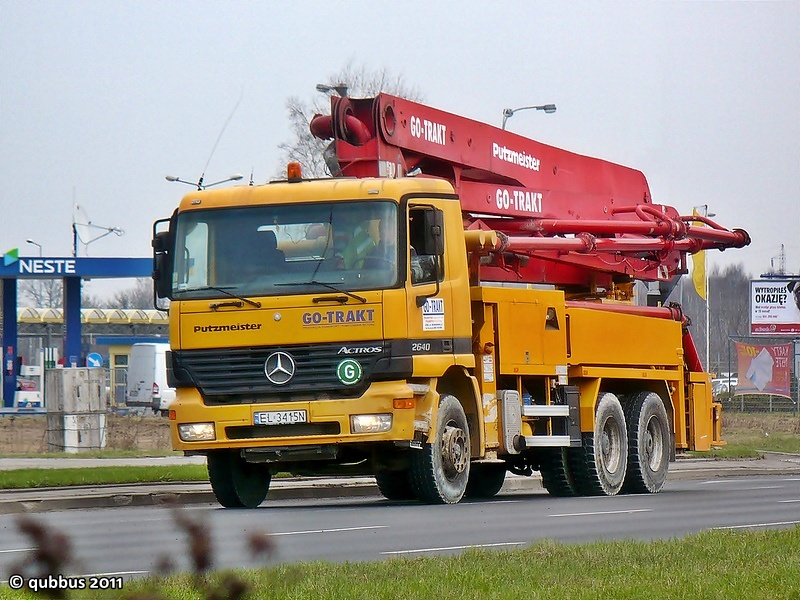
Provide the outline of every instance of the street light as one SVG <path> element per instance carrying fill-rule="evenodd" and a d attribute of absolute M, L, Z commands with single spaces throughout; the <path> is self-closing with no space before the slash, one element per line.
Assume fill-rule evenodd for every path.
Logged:
<path fill-rule="evenodd" d="M 26 239 L 26 243 L 37 246 L 38 247 L 39 257 L 42 257 L 42 245 L 38 243 L 31 239 Z"/>
<path fill-rule="evenodd" d="M 194 186 L 197 186 L 197 190 L 201 190 L 231 181 L 237 181 L 242 179 L 244 175 L 236 173 L 225 179 L 209 184 L 204 184 L 203 182 L 204 176 L 201 176 L 197 183 L 195 183 L 180 179 L 179 177 L 170 175 L 165 176 L 165 179 L 170 182 L 176 182 Z"/>
<path fill-rule="evenodd" d="M 536 110 L 543 111 L 547 114 L 551 114 L 556 112 L 557 108 L 555 104 L 545 104 L 543 105 L 527 106 L 513 109 L 507 108 L 503 110 L 503 114 L 502 129 L 505 129 L 507 119 L 514 115 L 517 112 L 525 110 Z"/>
<path fill-rule="evenodd" d="M 711 371 L 710 362 L 710 293 L 708 273 L 704 250 L 695 254 L 695 256 L 702 256 L 701 260 L 703 265 L 704 287 L 706 306 L 706 329 L 705 333 L 706 341 L 706 370 Z M 702 215 L 705 218 L 710 218 L 717 215 L 714 213 L 709 213 L 707 204 L 693 207 L 693 212 L 698 215 Z M 705 223 L 700 224 L 705 226 Z"/>
<path fill-rule="evenodd" d="M 315 89 L 319 92 L 324 93 L 329 93 L 335 91 L 341 98 L 346 98 L 348 94 L 348 85 L 341 82 L 337 84 L 317 84 Z"/>

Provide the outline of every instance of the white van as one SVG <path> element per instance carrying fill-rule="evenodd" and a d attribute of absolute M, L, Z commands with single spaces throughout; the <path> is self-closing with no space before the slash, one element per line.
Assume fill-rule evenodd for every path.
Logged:
<path fill-rule="evenodd" d="M 169 343 L 137 343 L 132 345 L 128 369 L 125 399 L 127 407 L 151 407 L 154 413 L 167 414 L 169 406 L 175 397 L 175 390 L 167 385 L 166 353 L 170 348 Z"/>

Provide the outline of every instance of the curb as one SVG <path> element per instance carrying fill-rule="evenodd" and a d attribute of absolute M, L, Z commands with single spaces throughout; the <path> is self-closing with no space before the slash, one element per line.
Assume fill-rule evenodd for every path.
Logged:
<path fill-rule="evenodd" d="M 155 506 L 167 507 L 217 502 L 208 482 L 170 482 L 99 486 L 78 486 L 66 488 L 44 488 L 0 491 L 0 514 L 21 514 L 74 509 Z M 769 475 L 800 475 L 800 457 L 788 455 L 786 459 L 777 457 L 766 464 L 761 460 L 732 461 L 726 465 L 724 460 L 686 459 L 680 461 L 681 467 L 670 469 L 668 482 Z M 286 500 L 373 497 L 381 495 L 372 477 L 344 477 L 340 478 L 295 478 L 274 480 L 266 500 Z M 505 494 L 542 493 L 541 477 L 535 474 L 531 477 L 508 475 L 500 493 Z"/>

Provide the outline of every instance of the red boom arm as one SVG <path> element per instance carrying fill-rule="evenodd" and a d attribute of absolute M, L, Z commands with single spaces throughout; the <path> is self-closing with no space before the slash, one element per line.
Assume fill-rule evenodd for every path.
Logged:
<path fill-rule="evenodd" d="M 332 98 L 331 116 L 315 115 L 310 129 L 317 138 L 333 140 L 341 176 L 402 176 L 418 170 L 423 175 L 449 179 L 461 199 L 465 229 L 491 229 L 500 233 L 488 265 L 481 265 L 483 279 L 548 283 L 588 291 L 633 279 L 668 280 L 686 271 L 686 254 L 708 249 L 746 246 L 750 240 L 745 230 L 728 230 L 702 216 L 680 216 L 673 207 L 653 204 L 645 176 L 637 170 L 549 146 L 495 127 L 382 93 L 373 99 Z"/>

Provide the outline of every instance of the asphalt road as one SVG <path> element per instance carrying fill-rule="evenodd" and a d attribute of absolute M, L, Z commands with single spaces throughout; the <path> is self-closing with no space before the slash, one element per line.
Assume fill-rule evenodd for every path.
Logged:
<path fill-rule="evenodd" d="M 393 557 L 456 553 L 472 547 L 497 548 L 520 548 L 545 538 L 571 543 L 603 539 L 662 539 L 714 528 L 745 529 L 790 527 L 800 524 L 800 474 L 670 481 L 660 494 L 588 498 L 552 498 L 543 491 L 503 493 L 491 501 L 467 502 L 451 506 L 427 506 L 412 502 L 390 502 L 378 496 L 269 501 L 256 510 L 226 510 L 208 503 L 181 508 L 182 514 L 207 526 L 212 536 L 215 567 L 254 566 L 263 562 L 252 560 L 246 541 L 254 533 L 268 534 L 275 551 L 268 562 L 327 561 L 373 561 Z M 38 514 L 30 517 L 69 536 L 78 561 L 72 571 L 83 574 L 98 573 L 135 577 L 151 572 L 163 556 L 168 556 L 179 570 L 187 569 L 186 535 L 176 524 L 173 509 L 155 506 L 79 509 Z M 0 578 L 5 586 L 12 565 L 29 557 L 31 542 L 17 531 L 16 515 L 0 514 Z"/>

